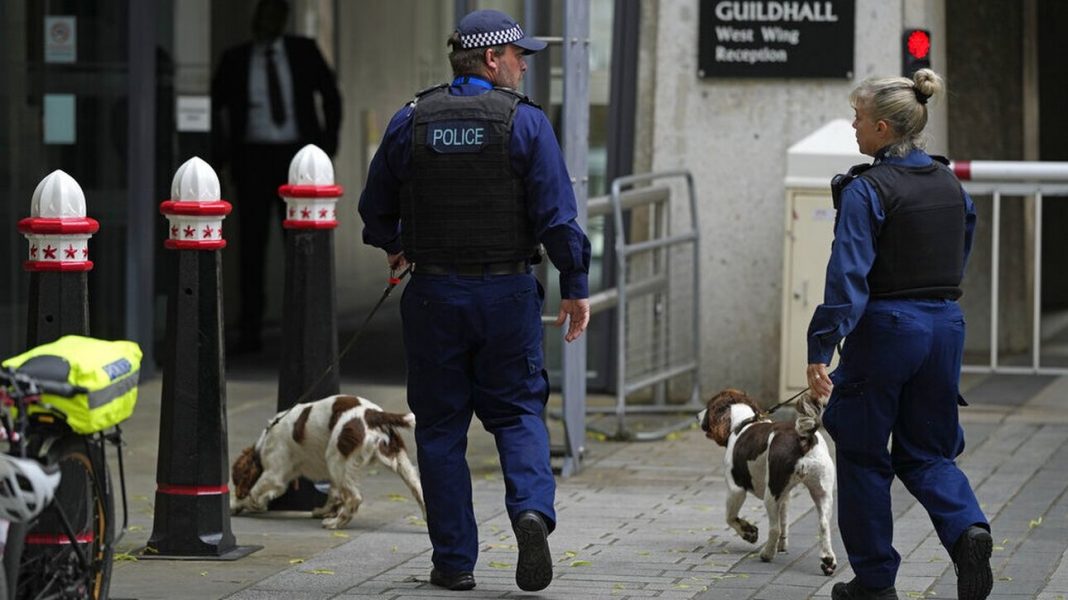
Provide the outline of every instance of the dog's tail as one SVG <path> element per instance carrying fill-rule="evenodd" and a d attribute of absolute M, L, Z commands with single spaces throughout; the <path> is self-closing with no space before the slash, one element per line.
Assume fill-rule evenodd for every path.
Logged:
<path fill-rule="evenodd" d="M 795 408 L 797 413 L 797 417 L 795 423 L 795 427 L 798 433 L 802 438 L 811 440 L 815 438 L 815 433 L 821 426 L 822 405 L 817 398 L 809 394 L 804 394 L 795 402 Z"/>
<path fill-rule="evenodd" d="M 396 413 L 391 413 L 379 410 L 367 410 L 364 415 L 365 421 L 369 427 L 383 428 L 394 427 L 413 428 L 415 425 L 415 417 L 413 413 L 402 414 Z"/>

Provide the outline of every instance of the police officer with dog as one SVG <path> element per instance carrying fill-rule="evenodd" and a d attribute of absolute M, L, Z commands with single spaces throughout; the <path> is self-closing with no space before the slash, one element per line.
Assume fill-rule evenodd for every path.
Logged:
<path fill-rule="evenodd" d="M 528 592 L 548 587 L 553 575 L 547 536 L 555 526 L 555 483 L 550 464 L 549 442 L 543 416 L 549 391 L 542 349 L 541 309 L 544 293 L 530 266 L 539 259 L 539 243 L 560 273 L 561 305 L 557 325 L 569 322 L 565 339 L 572 342 L 583 333 L 589 320 L 588 281 L 590 242 L 576 222 L 577 209 L 571 181 L 550 122 L 539 108 L 516 91 L 527 67 L 523 56 L 542 50 L 546 43 L 526 36 L 513 18 L 496 10 L 478 10 L 465 16 L 448 40 L 454 81 L 422 91 L 392 118 L 371 164 L 359 205 L 365 243 L 386 250 L 391 269 L 414 268 L 401 302 L 408 381 L 408 404 L 416 416 L 416 443 L 433 553 L 430 583 L 455 591 L 475 588 L 473 572 L 478 552 L 478 534 L 472 503 L 471 476 L 465 457 L 468 430 L 473 413 L 495 438 L 506 487 L 505 503 L 518 542 L 517 586 Z"/>
<path fill-rule="evenodd" d="M 944 89 L 942 78 L 929 69 L 921 69 L 911 78 L 867 79 L 849 96 L 856 114 L 853 124 L 860 151 L 874 158 L 872 165 L 858 165 L 832 182 L 836 210 L 835 237 L 828 266 L 824 303 L 815 310 L 808 332 L 808 384 L 817 395 L 831 395 L 822 420 L 836 443 L 839 490 L 839 528 L 856 578 L 833 586 L 832 600 L 897 599 L 894 583 L 901 558 L 893 547 L 892 479 L 896 475 L 927 510 L 940 540 L 955 564 L 960 600 L 984 600 L 992 589 L 990 528 L 967 478 L 954 461 L 964 448 L 964 433 L 958 418 L 959 384 L 965 326 L 958 300 L 964 268 L 971 248 L 976 219 L 974 203 L 942 159 L 923 152 L 922 132 L 927 121 L 927 100 Z M 827 368 L 836 346 L 845 337 L 838 367 L 828 379 Z"/>

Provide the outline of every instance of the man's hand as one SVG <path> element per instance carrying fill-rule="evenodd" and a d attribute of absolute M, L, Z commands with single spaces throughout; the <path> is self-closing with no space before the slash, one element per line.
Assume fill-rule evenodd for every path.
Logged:
<path fill-rule="evenodd" d="M 569 319 L 569 325 L 565 340 L 571 342 L 579 338 L 586 328 L 588 324 L 590 316 L 590 312 L 589 299 L 565 299 L 561 300 L 560 311 L 557 319 L 554 324 L 557 328 L 562 325 L 567 317 Z"/>
<path fill-rule="evenodd" d="M 819 397 L 821 398 L 829 396 L 832 393 L 833 385 L 827 373 L 827 365 L 819 363 L 808 364 L 807 371 L 807 378 L 809 389 Z"/>
<path fill-rule="evenodd" d="M 387 254 L 387 260 L 390 268 L 395 271 L 402 271 L 407 267 L 408 263 L 404 255 L 403 251 L 395 254 Z"/>

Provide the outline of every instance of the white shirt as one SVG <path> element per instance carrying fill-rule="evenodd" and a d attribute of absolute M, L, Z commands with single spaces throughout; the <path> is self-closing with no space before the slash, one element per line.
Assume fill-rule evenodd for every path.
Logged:
<path fill-rule="evenodd" d="M 249 98 L 248 122 L 246 129 L 246 143 L 291 143 L 299 141 L 299 133 L 295 116 L 292 74 L 282 38 L 278 38 L 269 43 L 257 43 L 253 45 L 250 63 L 248 88 Z M 285 113 L 285 120 L 280 124 L 275 124 L 271 115 L 267 73 L 266 52 L 268 47 L 273 49 L 273 60 L 277 71 Z"/>

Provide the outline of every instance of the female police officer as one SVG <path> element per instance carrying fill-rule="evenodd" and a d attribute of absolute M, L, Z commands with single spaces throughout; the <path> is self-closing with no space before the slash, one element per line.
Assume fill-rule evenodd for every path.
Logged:
<path fill-rule="evenodd" d="M 974 204 L 948 168 L 921 150 L 929 97 L 943 90 L 943 79 L 929 69 L 920 69 L 913 77 L 866 80 L 850 94 L 855 112 L 854 128 L 860 151 L 875 158 L 872 165 L 859 165 L 832 183 L 838 212 L 823 304 L 816 309 L 808 331 L 808 386 L 821 396 L 831 395 L 823 420 L 836 443 L 839 490 L 839 527 L 856 578 L 833 586 L 832 599 L 897 598 L 893 585 L 901 558 L 892 546 L 891 480 L 895 474 L 927 510 L 942 544 L 950 553 L 957 569 L 960 600 L 985 599 L 993 586 L 989 560 L 993 546 L 988 524 L 967 479 L 954 462 L 965 444 L 958 418 L 958 387 L 964 336 L 964 319 L 956 301 L 975 226 Z M 826 369 L 837 343 L 848 334 L 831 385 Z"/>
<path fill-rule="evenodd" d="M 473 412 L 495 437 L 506 486 L 506 505 L 518 542 L 517 585 L 527 591 L 541 590 L 552 581 L 552 561 L 546 538 L 555 525 L 554 484 L 543 414 L 549 386 L 543 365 L 541 311 L 543 291 L 529 270 L 539 242 L 560 272 L 561 304 L 558 326 L 569 318 L 568 342 L 580 337 L 589 319 L 588 289 L 589 241 L 575 221 L 577 201 L 551 125 L 539 109 L 515 91 L 527 67 L 523 55 L 543 49 L 546 43 L 526 37 L 515 20 L 496 10 L 478 10 L 464 17 L 448 42 L 455 80 L 420 93 L 393 117 L 372 163 L 358 209 L 365 223 L 364 242 L 386 250 L 393 269 L 414 263 L 413 277 L 405 289 L 401 304 L 408 375 L 408 401 L 417 421 L 415 436 L 433 551 L 431 583 L 453 590 L 473 589 L 478 539 L 473 509 L 470 473 L 465 458 L 467 433 Z"/>

